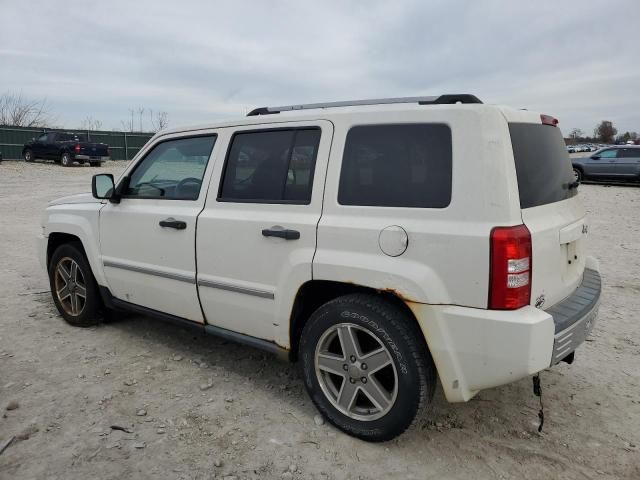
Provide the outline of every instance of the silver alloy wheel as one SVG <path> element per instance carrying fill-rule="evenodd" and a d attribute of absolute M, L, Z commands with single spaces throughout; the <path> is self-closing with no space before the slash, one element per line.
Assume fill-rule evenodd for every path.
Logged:
<path fill-rule="evenodd" d="M 574 181 L 579 181 L 580 179 L 580 175 L 577 169 L 574 168 L 573 171 Z"/>
<path fill-rule="evenodd" d="M 32 155 L 31 151 L 26 151 L 24 157 L 26 162 L 30 162 L 32 159 Z"/>
<path fill-rule="evenodd" d="M 61 163 L 64 166 L 68 166 L 71 164 L 71 160 L 69 154 L 67 153 L 62 154 Z"/>
<path fill-rule="evenodd" d="M 55 268 L 54 277 L 54 286 L 56 291 L 56 295 L 62 307 L 67 314 L 73 316 L 77 316 L 81 314 L 86 304 L 86 286 L 83 273 L 77 262 L 69 257 L 63 257 L 58 263 Z"/>
<path fill-rule="evenodd" d="M 373 421 L 386 415 L 394 405 L 398 390 L 398 375 L 391 354 L 382 341 L 365 328 L 351 323 L 340 323 L 329 328 L 321 337 L 316 346 L 314 361 L 317 379 L 324 394 L 334 407 L 347 416 L 356 420 Z"/>

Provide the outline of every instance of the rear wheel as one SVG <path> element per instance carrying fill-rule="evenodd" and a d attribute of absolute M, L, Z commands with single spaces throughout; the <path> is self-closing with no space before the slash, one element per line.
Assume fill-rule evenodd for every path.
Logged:
<path fill-rule="evenodd" d="M 33 162 L 34 160 L 34 158 L 32 150 L 28 149 L 24 151 L 23 156 L 25 161 L 28 162 Z"/>
<path fill-rule="evenodd" d="M 90 162 L 90 166 L 93 167 L 101 167 L 102 163 L 101 161 L 96 161 L 98 162 Z"/>
<path fill-rule="evenodd" d="M 61 156 L 60 159 L 61 166 L 68 167 L 72 165 L 72 161 L 71 156 L 68 152 L 64 152 Z"/>
<path fill-rule="evenodd" d="M 65 320 L 72 325 L 85 327 L 99 323 L 103 319 L 102 303 L 97 284 L 79 243 L 69 243 L 58 247 L 52 255 L 49 267 L 50 286 L 54 302 L 58 310 Z"/>
<path fill-rule="evenodd" d="M 583 180 L 583 176 L 582 171 L 578 168 L 574 167 L 573 169 L 574 181 L 579 182 L 580 182 Z"/>
<path fill-rule="evenodd" d="M 376 442 L 389 440 L 401 434 L 412 424 L 423 404 L 431 401 L 436 385 L 435 367 L 414 319 L 401 308 L 375 295 L 354 294 L 341 297 L 327 303 L 314 312 L 303 330 L 300 345 L 305 386 L 315 405 L 330 422 L 350 435 L 366 440 Z"/>

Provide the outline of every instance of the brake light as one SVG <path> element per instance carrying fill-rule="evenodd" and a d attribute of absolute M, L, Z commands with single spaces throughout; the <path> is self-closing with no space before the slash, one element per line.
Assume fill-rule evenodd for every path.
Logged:
<path fill-rule="evenodd" d="M 559 120 L 551 115 L 541 114 L 540 116 L 542 124 L 547 125 L 553 126 L 557 126 L 559 122 Z"/>
<path fill-rule="evenodd" d="M 488 309 L 511 310 L 530 304 L 532 257 L 531 235 L 525 224 L 511 227 L 496 227 L 492 229 L 490 236 L 490 271 Z"/>
<path fill-rule="evenodd" d="M 74 148 L 74 151 L 77 153 L 81 152 L 80 151 L 80 144 L 76 144 Z"/>

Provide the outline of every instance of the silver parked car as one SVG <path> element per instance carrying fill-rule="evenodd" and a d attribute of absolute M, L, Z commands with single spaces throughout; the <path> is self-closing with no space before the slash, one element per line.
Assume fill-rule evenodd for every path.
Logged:
<path fill-rule="evenodd" d="M 640 146 L 624 145 L 626 146 L 614 146 L 603 148 L 593 153 L 592 156 L 572 158 L 574 177 L 576 181 L 582 181 L 583 179 L 602 180 L 629 180 L 636 181 L 640 180 Z"/>

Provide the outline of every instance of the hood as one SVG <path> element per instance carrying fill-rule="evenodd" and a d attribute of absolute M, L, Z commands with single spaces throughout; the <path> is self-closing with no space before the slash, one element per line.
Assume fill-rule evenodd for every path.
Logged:
<path fill-rule="evenodd" d="M 67 196 L 56 199 L 49 202 L 49 206 L 68 204 L 96 203 L 100 203 L 101 201 L 93 197 L 92 193 L 83 193 L 79 194 Z"/>

